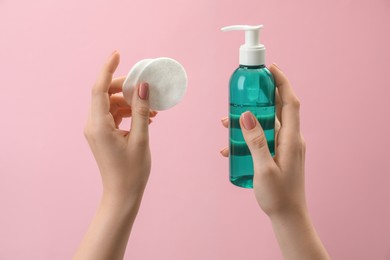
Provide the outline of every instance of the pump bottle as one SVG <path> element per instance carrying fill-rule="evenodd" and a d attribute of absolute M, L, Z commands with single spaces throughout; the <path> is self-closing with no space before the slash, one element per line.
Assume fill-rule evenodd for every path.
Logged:
<path fill-rule="evenodd" d="M 259 32 L 263 25 L 254 26 L 242 25 L 235 25 L 222 28 L 222 31 L 240 30 L 245 31 L 245 44 L 241 45 L 239 52 L 239 66 L 233 73 L 230 79 L 229 100 L 229 144 L 230 152 L 229 156 L 230 166 L 230 180 L 234 185 L 245 188 L 253 188 L 253 180 L 254 172 L 252 156 L 243 136 L 240 126 L 239 119 L 242 113 L 249 111 L 255 116 L 263 128 L 271 155 L 274 156 L 275 152 L 275 83 L 272 75 L 265 65 L 265 48 L 263 44 L 259 43 Z"/>

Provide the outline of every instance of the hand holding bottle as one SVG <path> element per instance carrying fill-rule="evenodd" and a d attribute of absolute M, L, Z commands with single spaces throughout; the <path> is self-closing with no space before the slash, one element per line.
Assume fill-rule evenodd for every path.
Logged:
<path fill-rule="evenodd" d="M 240 118 L 240 124 L 244 138 L 251 152 L 254 166 L 254 178 L 253 183 L 255 196 L 261 208 L 270 218 L 285 259 L 330 259 L 327 254 L 310 220 L 306 205 L 304 182 L 305 166 L 305 143 L 300 130 L 300 121 L 299 114 L 300 104 L 287 78 L 276 65 L 271 65 L 270 70 L 274 77 L 278 91 L 277 100 L 277 117 L 281 123 L 281 127 L 276 136 L 276 154 L 274 158 L 271 156 L 263 130 L 257 119 L 249 111 L 242 114 Z M 220 152 L 225 156 L 229 155 L 228 147 Z M 228 118 L 222 120 L 224 126 L 228 127 Z"/>
<path fill-rule="evenodd" d="M 281 121 L 281 128 L 276 127 L 276 155 L 272 159 L 264 133 L 257 119 L 249 111 L 242 114 L 240 118 L 240 125 L 246 142 L 251 152 L 254 166 L 254 190 L 257 201 L 267 215 L 277 214 L 290 208 L 296 210 L 305 210 L 304 179 L 305 144 L 299 128 L 299 102 L 284 74 L 275 66 L 275 65 L 271 65 L 270 70 L 274 77 L 279 94 L 276 95 L 277 105 L 277 121 Z M 227 147 L 220 152 L 227 157 L 229 153 Z M 228 120 L 226 117 L 223 121 L 224 126 L 228 128 Z"/>

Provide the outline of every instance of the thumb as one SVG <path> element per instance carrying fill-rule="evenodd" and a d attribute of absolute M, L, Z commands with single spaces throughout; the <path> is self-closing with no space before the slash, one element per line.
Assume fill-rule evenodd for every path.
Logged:
<path fill-rule="evenodd" d="M 241 115 L 240 120 L 240 124 L 243 135 L 246 142 L 252 155 L 254 165 L 255 169 L 273 162 L 267 143 L 267 141 L 263 130 L 259 122 L 251 112 L 247 111 Z"/>
<path fill-rule="evenodd" d="M 132 105 L 133 103 L 132 112 L 132 117 L 131 126 L 130 139 L 140 142 L 147 142 L 149 138 L 148 132 L 150 107 L 149 106 L 149 87 L 148 83 L 142 83 L 138 85 L 137 91 L 134 91 Z"/>

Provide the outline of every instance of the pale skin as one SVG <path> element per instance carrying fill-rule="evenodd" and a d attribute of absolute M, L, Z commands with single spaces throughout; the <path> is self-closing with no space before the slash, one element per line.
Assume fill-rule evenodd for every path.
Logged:
<path fill-rule="evenodd" d="M 93 87 L 90 112 L 84 132 L 100 171 L 103 187 L 103 193 L 99 207 L 73 259 L 107 259 L 114 260 L 123 258 L 132 227 L 138 211 L 151 168 L 151 161 L 148 129 L 152 119 L 157 113 L 149 110 L 148 93 L 148 83 L 140 84 L 134 94 L 131 108 L 120 95 L 124 78 L 113 79 L 113 75 L 119 63 L 119 52 L 114 52 L 108 59 Z M 273 159 L 268 150 L 267 143 L 260 125 L 250 112 L 245 112 L 239 120 L 246 141 L 251 151 L 254 162 L 254 193 L 260 207 L 270 219 L 284 259 L 315 260 L 330 259 L 310 219 L 306 204 L 304 185 L 305 144 L 300 131 L 299 114 L 299 102 L 283 72 L 273 64 L 270 68 L 278 87 L 277 108 L 278 127 L 276 145 L 276 155 Z M 122 130 L 118 128 L 123 118 L 132 116 L 131 130 Z M 220 151 L 226 158 L 230 152 L 225 148 Z M 228 127 L 228 118 L 221 120 L 224 126 Z"/>
<path fill-rule="evenodd" d="M 119 64 L 119 52 L 114 52 L 105 64 L 92 89 L 91 108 L 84 132 L 100 171 L 103 185 L 103 192 L 101 201 L 96 214 L 85 235 L 73 259 L 123 259 L 128 239 L 141 202 L 142 196 L 151 170 L 151 160 L 149 144 L 148 126 L 151 121 L 150 117 L 154 117 L 157 113 L 149 110 L 148 95 L 148 84 L 137 86 L 138 91 L 134 91 L 133 101 L 134 107 L 129 107 L 121 95 L 112 95 L 121 92 L 124 78 L 112 79 L 113 74 Z M 123 117 L 132 116 L 131 131 L 118 129 Z"/>
<path fill-rule="evenodd" d="M 254 194 L 259 205 L 266 215 L 270 218 L 276 238 L 285 259 L 293 260 L 330 259 L 328 254 L 319 237 L 311 221 L 306 204 L 305 193 L 305 157 L 306 145 L 300 130 L 300 103 L 284 73 L 274 64 L 269 68 L 274 77 L 277 86 L 276 99 L 277 115 L 276 130 L 276 154 L 273 158 L 269 152 L 266 139 L 260 124 L 250 112 L 243 113 L 240 119 L 240 125 L 246 142 L 252 154 L 254 165 Z M 226 147 L 220 151 L 223 156 L 228 157 L 230 150 Z M 228 118 L 224 118 L 221 123 L 228 128 Z"/>

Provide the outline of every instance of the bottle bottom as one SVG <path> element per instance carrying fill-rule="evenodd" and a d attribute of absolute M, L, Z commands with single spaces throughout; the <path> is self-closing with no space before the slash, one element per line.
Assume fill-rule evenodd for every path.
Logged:
<path fill-rule="evenodd" d="M 230 178 L 231 183 L 237 186 L 244 188 L 253 188 L 253 175 L 246 175 L 242 176 Z"/>

